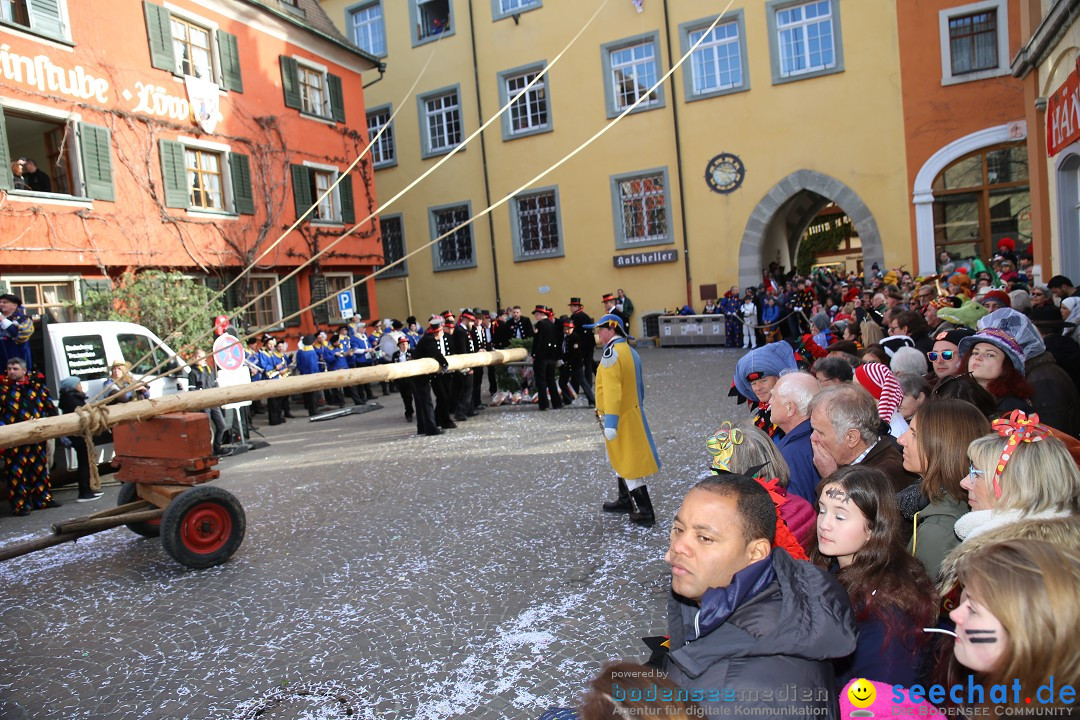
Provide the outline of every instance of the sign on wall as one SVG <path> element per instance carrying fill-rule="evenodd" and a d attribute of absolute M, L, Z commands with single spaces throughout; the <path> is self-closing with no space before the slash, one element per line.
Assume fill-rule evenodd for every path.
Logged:
<path fill-rule="evenodd" d="M 640 252 L 613 256 L 614 267 L 618 268 L 652 264 L 676 262 L 677 258 L 677 250 L 672 249 L 668 250 L 661 250 L 649 252 Z"/>
<path fill-rule="evenodd" d="M 1080 78 L 1078 78 L 1078 69 L 1074 67 L 1064 83 L 1048 97 L 1046 113 L 1047 121 L 1047 151 L 1049 156 L 1055 155 L 1067 146 L 1080 139 Z M 1076 64 L 1080 67 L 1080 54 Z"/>

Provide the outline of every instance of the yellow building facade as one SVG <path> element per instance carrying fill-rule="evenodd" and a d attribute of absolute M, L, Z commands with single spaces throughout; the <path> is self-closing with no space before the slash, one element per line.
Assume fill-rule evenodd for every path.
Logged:
<path fill-rule="evenodd" d="M 512 194 L 510 200 L 463 231 L 408 259 L 407 267 L 376 283 L 379 308 L 385 316 L 425 315 L 448 308 L 546 304 L 563 313 L 570 296 L 583 296 L 588 312 L 599 313 L 601 295 L 621 287 L 635 304 L 632 334 L 645 335 L 644 317 L 689 303 L 693 308 L 733 285 L 761 284 L 761 269 L 775 260 L 790 268 L 797 241 L 820 210 L 834 202 L 855 224 L 866 264 L 910 265 L 909 192 L 906 186 L 896 9 L 893 0 L 734 0 L 716 28 L 709 29 L 725 3 L 700 0 L 323 0 L 323 7 L 350 39 L 387 62 L 384 78 L 364 78 L 371 135 L 400 107 L 388 135 L 376 146 L 376 189 L 380 207 L 470 135 L 542 69 L 554 63 L 543 79 L 459 154 L 381 213 L 384 247 L 390 260 L 430 243 L 442 231 Z M 525 191 L 516 191 L 587 140 L 642 94 L 646 100 L 596 141 Z M 671 78 L 650 95 L 648 90 L 704 33 L 705 40 Z"/>

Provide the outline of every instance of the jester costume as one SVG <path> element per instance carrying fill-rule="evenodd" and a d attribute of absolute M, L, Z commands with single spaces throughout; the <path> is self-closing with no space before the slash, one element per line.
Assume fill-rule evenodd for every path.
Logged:
<path fill-rule="evenodd" d="M 32 510 L 54 506 L 50 491 L 46 442 L 28 444 L 0 451 L 0 468 L 8 486 L 14 515 L 27 515 Z M 28 374 L 23 380 L 17 381 L 4 377 L 0 380 L 0 425 L 4 425 L 47 417 L 57 416 L 58 412 L 50 396 L 43 375 Z"/>

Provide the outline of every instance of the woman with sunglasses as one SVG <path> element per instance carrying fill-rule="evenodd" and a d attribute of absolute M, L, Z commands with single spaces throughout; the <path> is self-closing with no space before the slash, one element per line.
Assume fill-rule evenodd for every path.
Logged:
<path fill-rule="evenodd" d="M 926 377 L 932 388 L 943 379 L 959 375 L 964 372 L 961 355 L 958 347 L 961 340 L 974 334 L 972 330 L 965 328 L 958 328 L 953 330 L 937 333 L 934 337 L 933 349 L 926 354 L 931 366 L 931 371 Z"/>
<path fill-rule="evenodd" d="M 1045 519 L 1075 516 L 1080 512 L 1080 470 L 1063 442 L 1055 438 L 1047 426 L 1039 424 L 1037 415 L 1028 416 L 1015 411 L 1009 418 L 995 421 L 993 427 L 995 433 L 973 441 L 968 448 L 969 472 L 959 485 L 966 491 L 971 512 L 959 518 L 954 527 L 955 534 L 963 542 L 993 529 L 1024 520 Z"/>
<path fill-rule="evenodd" d="M 1030 291 L 1030 297 L 1033 308 L 1053 304 L 1051 293 L 1049 289 L 1044 285 L 1035 285 Z"/>

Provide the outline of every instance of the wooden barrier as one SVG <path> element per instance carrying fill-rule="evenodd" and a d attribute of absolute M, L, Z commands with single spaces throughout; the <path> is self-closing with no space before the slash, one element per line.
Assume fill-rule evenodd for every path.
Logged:
<path fill-rule="evenodd" d="M 168 413 L 194 411 L 247 400 L 256 400 L 367 383 L 388 381 L 435 373 L 439 370 L 438 362 L 429 358 L 410 361 L 291 377 L 222 388 L 213 388 L 165 396 L 158 398 L 100 407 L 108 427 L 147 419 Z M 0 449 L 44 441 L 52 438 L 82 434 L 82 420 L 78 414 L 66 414 L 56 417 L 22 422 L 0 427 Z M 524 347 L 451 356 L 447 358 L 449 371 L 524 361 L 528 355 Z"/>

